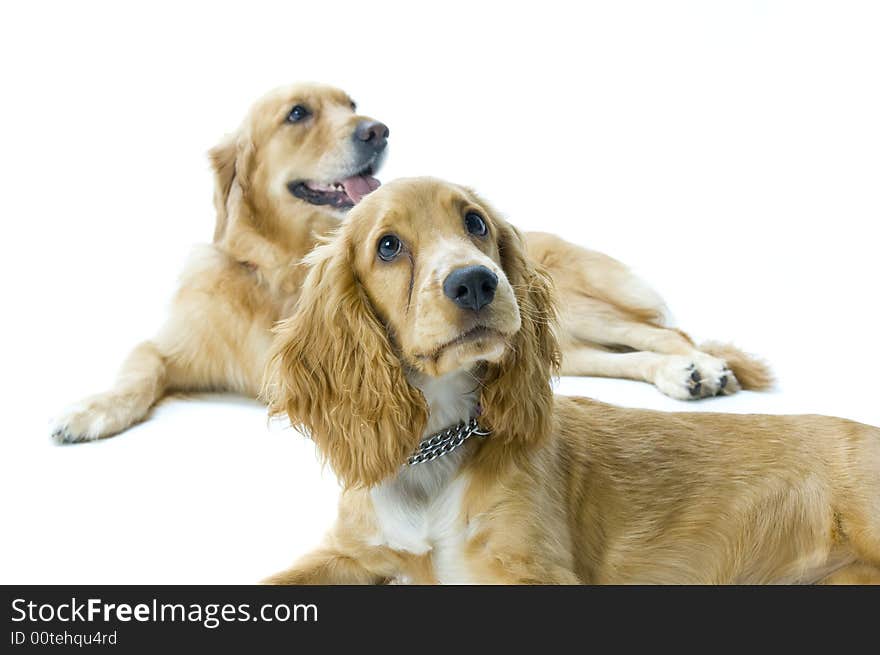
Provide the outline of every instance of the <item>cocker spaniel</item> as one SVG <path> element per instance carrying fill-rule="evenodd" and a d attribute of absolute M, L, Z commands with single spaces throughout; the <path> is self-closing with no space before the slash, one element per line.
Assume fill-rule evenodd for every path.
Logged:
<path fill-rule="evenodd" d="M 880 429 L 845 420 L 818 416 L 762 416 L 660 412 L 618 408 L 584 398 L 555 396 L 550 385 L 558 358 L 552 285 L 546 273 L 527 256 L 521 236 L 473 191 L 434 179 L 420 178 L 394 181 L 362 200 L 336 236 L 309 256 L 311 266 L 296 313 L 279 325 L 264 387 L 272 409 L 306 431 L 344 484 L 337 523 L 320 548 L 268 581 L 275 583 L 345 584 L 402 581 L 421 583 L 733 583 L 880 581 Z"/>

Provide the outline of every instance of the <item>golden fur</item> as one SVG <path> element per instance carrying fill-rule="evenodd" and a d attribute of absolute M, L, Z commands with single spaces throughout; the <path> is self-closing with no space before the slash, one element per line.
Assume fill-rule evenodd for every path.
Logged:
<path fill-rule="evenodd" d="M 350 174 L 358 167 L 352 136 L 357 124 L 367 118 L 357 114 L 348 94 L 325 85 L 299 84 L 271 92 L 254 104 L 240 128 L 209 153 L 215 174 L 215 203 L 217 218 L 213 244 L 200 247 L 189 260 L 166 322 L 155 338 L 138 346 L 123 366 L 113 390 L 88 398 L 57 419 L 53 431 L 62 441 L 78 441 L 110 436 L 141 420 L 165 393 L 177 390 L 230 390 L 256 397 L 259 390 L 271 338 L 271 329 L 277 320 L 289 314 L 298 297 L 305 271 L 299 263 L 321 237 L 337 226 L 344 214 L 334 209 L 312 205 L 290 194 L 286 182 L 297 179 L 335 180 Z M 297 103 L 308 107 L 313 115 L 302 124 L 286 124 L 285 117 Z"/>
<path fill-rule="evenodd" d="M 335 181 L 359 168 L 352 142 L 353 131 L 366 117 L 357 115 L 348 94 L 325 85 L 301 84 L 273 91 L 255 103 L 239 129 L 209 152 L 215 175 L 214 203 L 217 217 L 213 243 L 197 250 L 186 266 L 167 321 L 155 338 L 138 345 L 123 365 L 113 389 L 80 402 L 57 418 L 51 430 L 62 441 L 80 441 L 112 436 L 146 417 L 151 407 L 170 391 L 229 390 L 252 396 L 257 395 L 274 322 L 289 315 L 298 298 L 305 270 L 298 264 L 321 237 L 337 226 L 344 213 L 309 203 L 291 194 L 285 184 L 296 178 Z M 551 235 L 534 233 L 527 236 L 529 254 L 545 265 L 563 297 L 561 342 L 564 374 L 613 376 L 649 381 L 671 397 L 689 399 L 736 391 L 738 379 L 747 388 L 764 388 L 771 382 L 765 367 L 732 347 L 698 350 L 684 333 L 662 326 L 663 302 L 620 263 L 606 256 L 580 248 Z M 287 125 L 284 118 L 295 104 L 307 105 L 313 115 L 301 125 Z"/>
<path fill-rule="evenodd" d="M 567 242 L 554 235 L 545 233 L 525 233 L 525 241 L 528 254 L 546 269 L 553 279 L 560 302 L 559 340 L 562 353 L 561 375 L 618 377 L 649 382 L 670 397 L 683 400 L 735 393 L 738 389 L 763 390 L 772 386 L 773 378 L 766 364 L 731 345 L 710 342 L 697 346 L 685 332 L 666 326 L 667 309 L 662 299 L 624 265 L 608 256 Z"/>
<path fill-rule="evenodd" d="M 380 583 L 388 581 L 506 583 L 767 583 L 880 581 L 880 429 L 830 417 L 667 413 L 619 408 L 582 398 L 554 396 L 549 383 L 558 354 L 553 329 L 553 296 L 548 276 L 527 256 L 520 235 L 472 191 L 428 178 L 390 182 L 355 208 L 335 239 L 313 251 L 301 301 L 293 316 L 279 325 L 265 383 L 271 409 L 308 431 L 345 486 L 336 525 L 321 548 L 268 581 L 276 583 Z M 448 425 L 462 398 L 491 434 L 435 461 L 406 467 L 405 460 L 423 437 Z M 482 265 L 498 274 L 496 299 L 478 311 L 458 307 L 443 293 L 442 282 L 454 269 Z M 388 262 L 377 256 L 377 243 L 388 234 L 400 237 L 401 253 Z M 464 215 L 477 211 L 490 226 L 483 238 L 467 231 Z M 471 376 L 470 383 L 446 393 L 460 376 Z"/>

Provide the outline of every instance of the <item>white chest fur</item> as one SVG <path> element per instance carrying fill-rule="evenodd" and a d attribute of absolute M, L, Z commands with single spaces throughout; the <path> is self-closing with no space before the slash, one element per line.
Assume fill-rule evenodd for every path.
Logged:
<path fill-rule="evenodd" d="M 464 562 L 463 551 L 467 539 L 468 527 L 462 508 L 463 499 L 468 483 L 467 476 L 460 474 L 459 469 L 467 448 L 460 448 L 436 460 L 404 468 L 396 477 L 372 489 L 371 496 L 379 530 L 374 540 L 374 544 L 417 555 L 430 553 L 435 575 L 441 583 L 462 585 L 473 581 Z M 470 373 L 458 373 L 439 378 L 411 380 L 423 391 L 431 413 L 425 434 L 429 434 L 470 417 L 476 404 L 475 383 Z"/>

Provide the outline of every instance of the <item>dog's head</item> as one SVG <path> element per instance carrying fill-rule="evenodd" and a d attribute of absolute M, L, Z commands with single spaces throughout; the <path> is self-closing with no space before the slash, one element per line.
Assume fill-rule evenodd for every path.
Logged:
<path fill-rule="evenodd" d="M 395 473 L 419 443 L 428 412 L 422 394 L 406 381 L 409 370 L 434 377 L 465 369 L 480 377 L 482 424 L 494 431 L 493 444 L 524 444 L 540 439 L 548 432 L 552 399 L 550 376 L 559 356 L 552 328 L 554 314 L 549 278 L 526 257 L 520 234 L 471 190 L 431 178 L 396 180 L 367 197 L 352 212 L 336 237 L 310 254 L 311 268 L 294 316 L 279 325 L 265 391 L 274 413 L 287 413 L 294 424 L 306 429 L 345 484 L 370 486 Z"/>
<path fill-rule="evenodd" d="M 343 91 L 326 85 L 298 84 L 270 92 L 254 104 L 238 131 L 209 152 L 215 174 L 215 204 L 219 215 L 215 239 L 222 233 L 229 210 L 230 197 L 236 185 L 265 202 L 295 201 L 338 210 L 347 210 L 380 185 L 373 175 L 381 165 L 390 131 L 383 123 L 357 113 L 354 101 Z"/>

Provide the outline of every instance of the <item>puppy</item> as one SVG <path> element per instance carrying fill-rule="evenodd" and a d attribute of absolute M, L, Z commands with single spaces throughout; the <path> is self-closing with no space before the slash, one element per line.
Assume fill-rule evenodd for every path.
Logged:
<path fill-rule="evenodd" d="M 764 416 L 668 413 L 617 408 L 587 399 L 554 396 L 549 382 L 558 357 L 550 279 L 527 255 L 521 236 L 472 191 L 434 179 L 398 180 L 382 187 L 355 207 L 338 236 L 309 255 L 310 269 L 296 313 L 279 325 L 266 377 L 266 394 L 273 412 L 287 414 L 295 426 L 308 432 L 344 485 L 337 523 L 323 546 L 268 582 L 298 584 L 382 583 L 392 580 L 426 583 L 795 583 L 880 580 L 880 430 L 846 420 L 815 416 Z"/>

